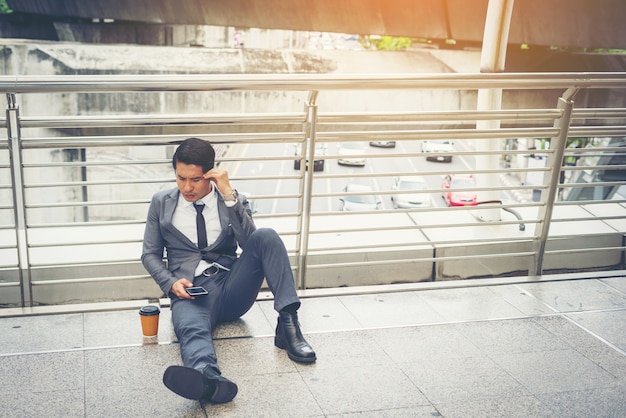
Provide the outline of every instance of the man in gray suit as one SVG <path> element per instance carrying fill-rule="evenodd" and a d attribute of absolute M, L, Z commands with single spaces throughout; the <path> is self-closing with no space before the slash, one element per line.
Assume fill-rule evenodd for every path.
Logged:
<path fill-rule="evenodd" d="M 275 341 L 276 346 L 287 351 L 289 358 L 300 363 L 314 363 L 317 355 L 303 337 L 298 323 L 297 310 L 300 306 L 286 249 L 278 234 L 272 228 L 255 228 L 247 199 L 232 188 L 226 171 L 214 168 L 215 151 L 208 142 L 197 138 L 188 138 L 179 145 L 172 159 L 178 188 L 155 193 L 150 204 L 143 241 L 142 263 L 166 295 L 170 296 L 174 330 L 179 341 L 183 366 L 169 366 L 162 379 L 169 389 L 185 398 L 220 403 L 231 401 L 237 395 L 237 385 L 221 375 L 212 339 L 212 331 L 219 322 L 235 320 L 247 312 L 254 303 L 265 278 L 274 296 L 274 307 L 278 313 Z M 205 295 L 195 296 L 188 294 L 188 288 L 200 286 L 209 292 Z M 237 247 L 241 248 L 241 254 L 237 257 Z M 163 262 L 165 250 L 167 263 Z"/>

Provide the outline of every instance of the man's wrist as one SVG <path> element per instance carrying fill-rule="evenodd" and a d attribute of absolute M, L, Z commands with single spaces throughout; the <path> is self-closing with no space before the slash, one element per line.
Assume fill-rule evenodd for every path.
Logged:
<path fill-rule="evenodd" d="M 229 202 L 234 202 L 236 201 L 238 197 L 238 193 L 236 189 L 232 189 L 232 191 L 230 194 L 226 195 L 224 195 L 224 201 Z"/>

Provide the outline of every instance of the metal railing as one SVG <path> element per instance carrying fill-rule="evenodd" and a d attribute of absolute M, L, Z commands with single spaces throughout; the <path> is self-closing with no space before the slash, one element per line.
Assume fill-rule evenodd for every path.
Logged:
<path fill-rule="evenodd" d="M 219 164 L 227 168 L 236 187 L 249 193 L 256 209 L 256 224 L 276 228 L 286 243 L 300 289 L 516 275 L 540 275 L 546 270 L 603 269 L 623 265 L 626 202 L 614 192 L 626 183 L 623 139 L 626 135 L 626 73 L 558 73 L 550 74 L 465 74 L 367 75 L 100 76 L 0 77 L 0 89 L 7 97 L 6 118 L 0 121 L 7 134 L 0 141 L 0 290 L 2 307 L 159 297 L 160 292 L 138 262 L 149 197 L 158 189 L 175 187 L 169 160 L 177 142 L 192 135 L 209 140 L 217 147 Z M 399 111 L 380 102 L 379 92 L 424 92 L 469 102 L 477 89 L 502 89 L 512 96 L 522 91 L 552 101 L 551 106 L 478 111 L 468 105 L 427 111 L 411 103 Z M 472 175 L 477 182 L 454 191 L 477 194 L 478 206 L 445 207 L 441 196 L 449 192 L 441 177 Z M 573 99 L 576 93 L 590 94 L 612 90 L 614 103 L 604 108 L 578 106 Z M 354 212 L 340 210 L 340 199 L 362 196 L 381 201 L 380 207 Z M 365 148 L 347 155 L 340 152 L 341 142 L 395 141 L 396 148 Z M 418 175 L 427 179 L 427 189 L 394 190 L 391 186 L 397 177 Z M 430 196 L 430 205 L 396 209 L 391 202 L 404 196 Z M 430 153 L 419 147 L 423 142 L 454 139 L 454 151 Z M 358 100 L 370 100 L 369 110 L 355 110 L 334 99 L 356 93 Z M 367 167 L 353 169 L 335 164 L 341 160 L 367 158 Z M 594 147 L 568 149 L 568 138 L 589 138 Z M 346 182 L 372 186 L 369 192 L 343 192 Z M 453 156 L 455 164 L 425 163 L 426 157 Z M 478 121 L 499 120 L 500 129 L 478 129 Z M 225 111 L 196 111 L 219 102 Z M 314 160 L 324 161 L 325 169 L 315 172 Z M 478 157 L 491 162 L 477 167 Z M 577 165 L 563 164 L 570 157 Z"/>

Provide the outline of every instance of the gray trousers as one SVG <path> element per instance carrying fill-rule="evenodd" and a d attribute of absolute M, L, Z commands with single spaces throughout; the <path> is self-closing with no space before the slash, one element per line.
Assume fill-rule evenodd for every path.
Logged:
<path fill-rule="evenodd" d="M 200 276 L 194 278 L 194 286 L 203 286 L 208 291 L 208 295 L 196 297 L 194 301 L 172 297 L 172 318 L 174 329 L 180 345 L 181 357 L 185 366 L 201 370 L 208 364 L 219 370 L 212 335 L 214 328 L 218 323 L 236 320 L 247 312 L 255 302 L 264 278 L 274 296 L 274 307 L 277 312 L 291 304 L 299 302 L 286 249 L 278 234 L 272 229 L 260 228 L 251 234 L 244 250 L 232 266 L 231 271 L 222 271 L 210 277 Z"/>

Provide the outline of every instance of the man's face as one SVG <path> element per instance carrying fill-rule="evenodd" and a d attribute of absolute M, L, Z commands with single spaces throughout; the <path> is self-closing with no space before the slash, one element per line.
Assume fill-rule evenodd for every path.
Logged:
<path fill-rule="evenodd" d="M 188 164 L 177 162 L 175 171 L 177 186 L 186 201 L 194 202 L 206 196 L 211 190 L 211 185 L 209 181 L 203 177 L 202 167 L 198 165 Z"/>

